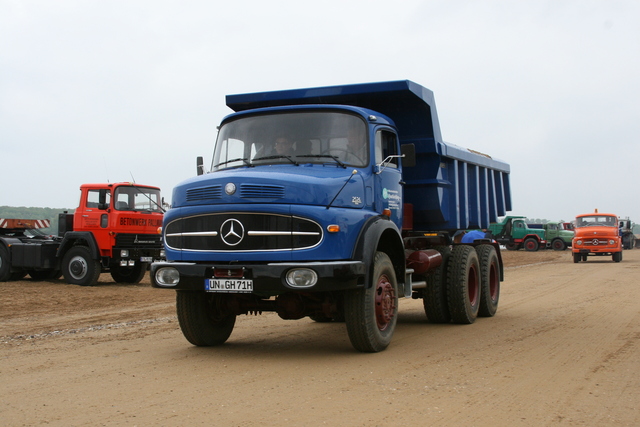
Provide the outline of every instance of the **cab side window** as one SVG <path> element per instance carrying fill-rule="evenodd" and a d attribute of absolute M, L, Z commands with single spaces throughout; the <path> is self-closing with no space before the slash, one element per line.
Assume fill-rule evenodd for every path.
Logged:
<path fill-rule="evenodd" d="M 394 155 L 398 155 L 397 137 L 393 132 L 386 130 L 380 130 L 376 132 L 375 145 L 375 162 L 377 165 L 388 159 L 387 166 L 393 168 L 398 168 L 399 159 L 396 157 L 389 159 L 388 156 Z"/>
<path fill-rule="evenodd" d="M 108 207 L 110 204 L 110 192 L 106 192 L 105 190 L 89 190 L 87 194 L 87 198 L 86 207 L 89 208 L 98 208 L 102 203 Z M 101 191 L 102 193 L 102 198 L 105 200 L 101 200 Z"/>

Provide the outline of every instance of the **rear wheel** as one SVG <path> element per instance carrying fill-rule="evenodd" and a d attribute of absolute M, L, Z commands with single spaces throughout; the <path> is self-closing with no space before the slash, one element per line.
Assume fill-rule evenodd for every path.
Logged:
<path fill-rule="evenodd" d="M 451 255 L 451 249 L 446 246 L 433 247 L 442 254 L 442 264 L 431 274 L 427 278 L 427 286 L 423 293 L 423 304 L 426 316 L 431 323 L 449 323 L 451 319 L 448 306 L 447 295 L 447 267 L 449 259 Z"/>
<path fill-rule="evenodd" d="M 112 267 L 110 273 L 115 282 L 120 283 L 127 283 L 132 284 L 139 283 L 142 279 L 146 273 L 148 264 L 144 263 L 137 262 L 133 267 L 126 267 L 116 266 Z"/>
<path fill-rule="evenodd" d="M 519 249 L 519 245 L 515 243 L 511 242 L 508 242 L 510 243 L 505 244 L 506 249 L 512 251 L 514 251 Z"/>
<path fill-rule="evenodd" d="M 524 247 L 526 251 L 538 251 L 539 247 L 539 242 L 534 238 L 527 238 L 524 242 Z"/>
<path fill-rule="evenodd" d="M 176 301 L 177 315 L 180 327 L 186 339 L 192 344 L 198 346 L 215 346 L 223 344 L 230 336 L 235 324 L 236 319 L 236 315 L 227 313 L 222 309 L 222 298 L 217 295 L 208 294 L 204 292 L 190 291 L 177 291 Z"/>
<path fill-rule="evenodd" d="M 345 294 L 345 320 L 348 334 L 353 347 L 357 350 L 364 352 L 378 352 L 384 350 L 390 343 L 397 322 L 398 300 L 398 289 L 395 272 L 391 261 L 387 254 L 378 251 L 374 256 L 373 276 L 373 284 L 364 289 L 351 290 Z"/>
<path fill-rule="evenodd" d="M 480 245 L 475 248 L 479 258 L 480 270 L 481 294 L 478 315 L 482 317 L 490 317 L 494 316 L 497 310 L 500 292 L 500 284 L 499 261 L 495 248 L 490 245 Z"/>
<path fill-rule="evenodd" d="M 452 256 L 448 265 L 448 287 L 447 292 L 448 296 L 449 310 L 454 323 L 463 324 L 472 324 L 476 319 L 478 314 L 480 302 L 480 267 L 477 253 L 473 247 L 465 245 L 454 246 Z"/>
<path fill-rule="evenodd" d="M 91 257 L 91 253 L 88 247 L 84 246 L 75 246 L 68 250 L 63 258 L 62 265 L 62 271 L 66 281 L 69 283 L 84 286 L 92 286 L 97 283 L 101 270 L 99 261 L 95 260 Z"/>

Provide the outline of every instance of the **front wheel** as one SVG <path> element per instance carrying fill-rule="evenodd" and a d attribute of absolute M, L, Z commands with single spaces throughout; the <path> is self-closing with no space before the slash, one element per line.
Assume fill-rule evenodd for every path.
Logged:
<path fill-rule="evenodd" d="M 490 245 L 480 245 L 475 248 L 478 255 L 480 267 L 480 276 L 481 288 L 480 303 L 478 315 L 482 317 L 493 317 L 497 311 L 500 292 L 500 284 L 499 261 L 495 248 Z"/>
<path fill-rule="evenodd" d="M 62 263 L 62 271 L 65 279 L 68 283 L 83 286 L 92 286 L 97 283 L 101 270 L 99 261 L 93 259 L 89 248 L 85 246 L 74 246 L 64 255 Z"/>
<path fill-rule="evenodd" d="M 345 294 L 345 320 L 348 334 L 353 347 L 357 350 L 363 352 L 378 352 L 384 350 L 390 343 L 397 322 L 398 302 L 398 287 L 392 262 L 386 253 L 378 252 L 374 256 L 373 276 L 374 283 L 365 289 L 359 289 L 350 291 Z"/>
<path fill-rule="evenodd" d="M 146 263 L 137 262 L 133 267 L 126 267 L 116 266 L 112 267 L 110 272 L 112 277 L 116 283 L 122 283 L 135 284 L 140 282 L 144 276 L 146 272 L 148 264 Z"/>
<path fill-rule="evenodd" d="M 236 319 L 236 315 L 227 313 L 222 308 L 222 299 L 220 296 L 196 291 L 177 291 L 176 301 L 177 315 L 180 327 L 186 339 L 192 344 L 198 346 L 215 346 L 223 344 L 230 336 L 234 327 Z"/>
<path fill-rule="evenodd" d="M 448 265 L 448 295 L 449 309 L 453 323 L 464 324 L 469 324 L 474 323 L 478 314 L 480 303 L 480 269 L 478 256 L 473 246 L 463 245 L 453 247 L 453 253 Z"/>
<path fill-rule="evenodd" d="M 539 242 L 534 238 L 527 238 L 524 242 L 524 247 L 526 251 L 538 251 L 539 247 Z"/>
<path fill-rule="evenodd" d="M 613 262 L 620 262 L 622 259 L 622 252 L 617 252 L 612 255 Z"/>
<path fill-rule="evenodd" d="M 582 257 L 583 256 L 579 253 L 573 253 L 573 259 L 574 263 L 579 263 L 581 261 Z"/>

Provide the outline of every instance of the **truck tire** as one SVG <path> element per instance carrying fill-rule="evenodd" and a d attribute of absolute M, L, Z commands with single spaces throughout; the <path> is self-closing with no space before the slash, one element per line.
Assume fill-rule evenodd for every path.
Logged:
<path fill-rule="evenodd" d="M 232 332 L 235 324 L 236 318 L 236 314 L 225 314 L 220 308 L 220 297 L 216 295 L 208 294 L 204 292 L 184 291 L 178 290 L 176 298 L 177 315 L 180 327 L 185 338 L 192 344 L 198 346 L 215 346 L 223 344 L 228 339 Z"/>
<path fill-rule="evenodd" d="M 582 257 L 583 256 L 579 253 L 573 253 L 573 259 L 574 263 L 579 263 L 581 261 Z"/>
<path fill-rule="evenodd" d="M 433 323 L 449 323 L 451 319 L 448 306 L 447 293 L 447 264 L 451 255 L 451 249 L 446 246 L 433 247 L 442 254 L 442 263 L 432 274 L 427 277 L 427 286 L 423 292 L 423 302 L 425 313 L 429 321 Z"/>
<path fill-rule="evenodd" d="M 478 256 L 473 246 L 463 245 L 453 247 L 452 256 L 448 264 L 448 287 L 447 292 L 448 296 L 449 310 L 453 323 L 464 324 L 472 324 L 476 319 L 478 314 L 480 302 L 480 269 Z"/>
<path fill-rule="evenodd" d="M 83 286 L 92 286 L 96 284 L 101 273 L 101 269 L 99 261 L 95 260 L 91 257 L 91 252 L 87 246 L 73 246 L 64 256 L 62 262 L 62 272 L 67 283 Z"/>
<path fill-rule="evenodd" d="M 60 278 L 62 274 L 60 270 L 29 270 L 28 273 L 31 278 L 38 281 L 54 280 Z"/>
<path fill-rule="evenodd" d="M 617 253 L 613 253 L 612 258 L 614 262 L 621 262 L 622 260 L 622 252 L 615 252 Z"/>
<path fill-rule="evenodd" d="M 480 270 L 480 277 L 481 287 L 480 302 L 478 316 L 485 317 L 493 317 L 497 311 L 500 293 L 499 260 L 495 248 L 490 245 L 480 245 L 475 248 L 478 255 Z"/>
<path fill-rule="evenodd" d="M 373 284 L 365 289 L 359 289 L 350 291 L 345 294 L 345 319 L 348 335 L 353 346 L 357 350 L 363 352 L 378 352 L 384 350 L 390 343 L 397 322 L 398 302 L 398 287 L 395 272 L 391 261 L 387 254 L 377 251 L 374 258 L 373 273 Z"/>
<path fill-rule="evenodd" d="M 524 242 L 523 245 L 526 251 L 538 251 L 539 247 L 539 242 L 534 238 L 529 237 L 531 238 L 527 238 Z"/>
<path fill-rule="evenodd" d="M 552 241 L 551 245 L 552 249 L 557 251 L 561 251 L 565 250 L 567 246 L 565 242 L 561 239 L 556 239 Z"/>
<path fill-rule="evenodd" d="M 147 270 L 148 263 L 135 262 L 137 263 L 132 267 L 122 267 L 118 265 L 110 268 L 110 273 L 112 277 L 116 283 L 120 283 L 135 284 L 140 282 L 144 276 Z"/>
<path fill-rule="evenodd" d="M 10 271 L 11 269 L 11 265 L 9 259 L 9 254 L 8 250 L 4 245 L 0 243 L 0 282 L 3 282 L 11 280 L 11 275 Z"/>
<path fill-rule="evenodd" d="M 510 242 L 510 243 L 505 244 L 505 248 L 508 250 L 513 251 L 519 250 L 520 247 L 519 244 Z"/>

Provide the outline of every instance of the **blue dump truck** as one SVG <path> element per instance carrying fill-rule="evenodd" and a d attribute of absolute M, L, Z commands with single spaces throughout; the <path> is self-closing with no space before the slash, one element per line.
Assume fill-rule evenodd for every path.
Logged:
<path fill-rule="evenodd" d="M 353 348 L 363 352 L 378 352 L 389 346 L 397 322 L 399 297 L 422 299 L 426 315 L 430 322 L 470 324 L 479 316 L 491 317 L 496 313 L 504 268 L 498 244 L 485 238 L 469 244 L 455 244 L 452 238 L 457 230 L 486 228 L 511 209 L 509 165 L 484 154 L 442 142 L 433 92 L 409 80 L 232 95 L 226 97 L 227 106 L 236 112 L 221 120 L 210 169 L 205 171 L 202 158 L 197 158 L 197 175 L 179 184 L 173 192 L 171 209 L 165 213 L 162 230 L 167 261 L 151 264 L 152 286 L 177 291 L 177 316 L 185 339 L 197 346 L 221 345 L 230 337 L 238 315 L 276 312 L 282 319 L 310 318 L 317 322 L 344 322 Z"/>

